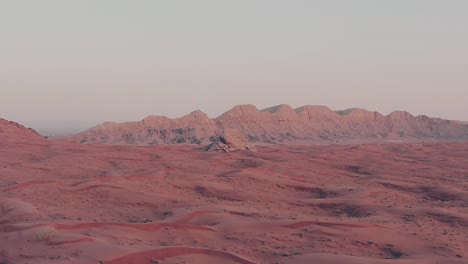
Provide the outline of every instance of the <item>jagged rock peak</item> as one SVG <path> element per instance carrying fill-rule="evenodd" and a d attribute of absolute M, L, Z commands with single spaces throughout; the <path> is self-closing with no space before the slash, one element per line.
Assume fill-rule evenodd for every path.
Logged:
<path fill-rule="evenodd" d="M 358 108 L 350 108 L 348 109 L 335 111 L 340 115 L 348 115 L 370 113 L 370 112 L 364 109 Z"/>
<path fill-rule="evenodd" d="M 182 120 L 194 120 L 203 121 L 210 120 L 209 116 L 205 113 L 199 110 L 196 110 L 187 115 L 177 119 Z"/>
<path fill-rule="evenodd" d="M 169 120 L 169 118 L 165 116 L 153 115 L 151 115 L 146 117 L 139 122 L 142 124 L 151 124 L 158 123 Z"/>
<path fill-rule="evenodd" d="M 221 115 L 220 118 L 221 116 L 238 115 L 243 115 L 255 113 L 260 111 L 258 109 L 255 105 L 248 104 L 246 105 L 239 105 L 234 107 Z"/>
<path fill-rule="evenodd" d="M 309 112 L 326 113 L 337 113 L 329 108 L 330 107 L 319 105 L 305 105 L 295 109 L 295 111 L 298 113 L 305 112 Z"/>
<path fill-rule="evenodd" d="M 352 108 L 344 110 L 336 111 L 338 114 L 346 118 L 366 119 L 378 119 L 382 117 L 383 117 L 383 115 L 377 112 L 373 111 L 369 111 L 365 109 L 357 108 Z"/>
<path fill-rule="evenodd" d="M 150 124 L 152 125 L 164 122 L 165 123 L 171 121 L 177 120 L 181 121 L 188 120 L 201 121 L 208 120 L 210 119 L 207 114 L 199 110 L 196 110 L 184 116 L 178 118 L 172 119 L 165 116 L 153 115 L 148 116 L 140 121 L 141 124 Z"/>
<path fill-rule="evenodd" d="M 415 117 L 408 112 L 406 111 L 394 111 L 387 116 L 388 117 L 393 120 L 407 120 Z"/>
<path fill-rule="evenodd" d="M 306 105 L 295 109 L 295 111 L 298 115 L 307 120 L 317 120 L 315 121 L 327 119 L 329 120 L 337 118 L 339 118 L 339 116 L 336 112 L 325 106 L 320 106 Z"/>
<path fill-rule="evenodd" d="M 286 104 L 280 104 L 275 106 L 266 108 L 260 111 L 265 112 L 275 113 L 284 112 L 294 112 L 294 109 L 290 106 Z"/>
<path fill-rule="evenodd" d="M 196 110 L 187 115 L 188 116 L 197 116 L 204 117 L 208 117 L 208 115 L 202 111 L 200 110 Z"/>

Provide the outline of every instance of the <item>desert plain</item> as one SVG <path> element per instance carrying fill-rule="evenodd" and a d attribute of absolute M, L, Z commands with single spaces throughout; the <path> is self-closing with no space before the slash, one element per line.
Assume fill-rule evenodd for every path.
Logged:
<path fill-rule="evenodd" d="M 242 150 L 228 153 L 204 152 L 196 145 L 119 146 L 96 144 L 78 144 L 32 136 L 30 132 L 19 127 L 4 129 L 0 135 L 0 264 L 83 263 L 97 264 L 138 263 L 157 264 L 208 263 L 250 264 L 351 263 L 413 264 L 440 263 L 467 263 L 468 253 L 468 142 L 426 142 L 323 145 L 260 145 L 257 152 Z"/>

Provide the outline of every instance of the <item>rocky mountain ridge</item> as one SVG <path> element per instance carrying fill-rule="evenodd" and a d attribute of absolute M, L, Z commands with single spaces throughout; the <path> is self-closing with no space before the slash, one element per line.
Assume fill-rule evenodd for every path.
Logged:
<path fill-rule="evenodd" d="M 397 111 L 385 116 L 379 113 L 356 108 L 339 111 L 334 111 L 325 106 L 316 106 L 308 105 L 294 109 L 288 105 L 280 105 L 260 110 L 253 105 L 239 105 L 213 119 L 201 111 L 195 111 L 183 117 L 172 119 L 162 116 L 149 116 L 138 122 L 115 123 L 107 122 L 66 139 L 78 143 L 94 143 L 139 145 L 162 144 L 208 144 L 223 133 L 224 129 L 233 129 L 241 131 L 251 141 L 257 143 L 274 143 L 311 142 L 321 141 L 326 142 L 353 140 L 380 139 L 384 140 L 423 139 L 446 140 L 468 140 L 468 125 L 459 122 L 424 116 L 414 116 L 404 111 Z"/>

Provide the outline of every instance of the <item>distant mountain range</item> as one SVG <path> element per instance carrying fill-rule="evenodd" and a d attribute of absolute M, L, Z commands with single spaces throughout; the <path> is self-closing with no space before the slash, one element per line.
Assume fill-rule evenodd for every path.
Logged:
<path fill-rule="evenodd" d="M 351 109 L 340 111 L 334 111 L 324 106 L 305 106 L 294 109 L 287 105 L 280 105 L 260 110 L 252 105 L 241 105 L 235 107 L 216 118 L 211 119 L 204 113 L 200 111 L 195 111 L 181 118 L 172 119 L 162 116 L 149 116 L 138 122 L 115 123 L 107 122 L 75 135 L 66 138 L 66 140 L 81 143 L 127 144 L 136 145 L 161 144 L 203 144 L 208 143 L 223 132 L 226 128 L 239 130 L 251 141 L 255 143 L 276 143 L 343 142 L 355 140 L 403 140 L 422 139 L 445 140 L 468 140 L 468 124 L 461 122 L 423 116 L 414 116 L 407 112 L 397 111 L 385 116 L 377 112 L 372 112 L 362 109 Z"/>

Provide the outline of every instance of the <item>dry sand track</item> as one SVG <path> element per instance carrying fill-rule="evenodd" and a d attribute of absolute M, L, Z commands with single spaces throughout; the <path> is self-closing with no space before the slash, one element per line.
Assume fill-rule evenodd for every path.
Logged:
<path fill-rule="evenodd" d="M 258 152 L 208 153 L 196 150 L 194 146 L 154 146 L 142 147 L 87 145 L 77 145 L 61 142 L 27 141 L 2 144 L 0 151 L 0 263 L 132 263 L 244 263 L 248 264 L 273 263 L 295 264 L 300 263 L 468 263 L 468 143 L 385 144 L 314 146 L 262 146 Z"/>

